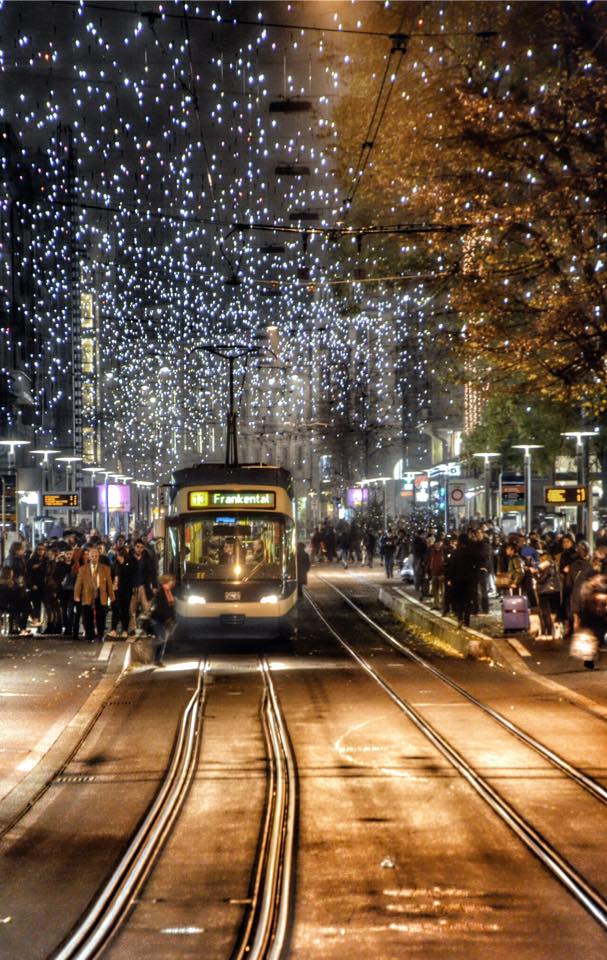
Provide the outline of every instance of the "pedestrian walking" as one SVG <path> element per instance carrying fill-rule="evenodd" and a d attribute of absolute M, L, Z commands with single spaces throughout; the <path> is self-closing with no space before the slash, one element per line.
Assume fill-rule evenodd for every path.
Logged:
<path fill-rule="evenodd" d="M 154 665 L 164 667 L 164 658 L 166 647 L 174 625 L 174 612 L 175 602 L 173 591 L 176 581 L 172 574 L 163 574 L 159 579 L 159 586 L 150 610 L 150 619 L 154 640 Z"/>
<path fill-rule="evenodd" d="M 367 528 L 364 533 L 363 538 L 363 542 L 366 555 L 367 565 L 370 569 L 373 567 L 373 561 L 377 539 L 373 529 Z"/>
<path fill-rule="evenodd" d="M 308 574 L 310 567 L 310 557 L 306 550 L 304 542 L 297 542 L 297 562 L 298 584 L 298 596 L 303 597 L 303 587 L 308 583 Z"/>
<path fill-rule="evenodd" d="M 380 540 L 380 555 L 383 560 L 387 580 L 393 578 L 394 559 L 396 548 L 396 541 L 390 529 L 387 529 Z"/>
<path fill-rule="evenodd" d="M 31 556 L 27 564 L 27 588 L 29 593 L 32 610 L 32 626 L 40 626 L 42 618 L 42 606 L 44 593 L 46 570 L 46 548 L 45 544 L 39 543 Z"/>
<path fill-rule="evenodd" d="M 148 552 L 142 539 L 137 539 L 134 545 L 134 549 L 127 559 L 128 576 L 130 580 L 130 600 L 128 632 L 131 636 L 135 635 L 138 615 L 149 620 L 150 605 L 156 586 L 156 579 L 153 560 Z"/>
<path fill-rule="evenodd" d="M 115 552 L 115 558 L 112 567 L 112 578 L 114 587 L 115 597 L 112 607 L 112 629 L 109 636 L 118 636 L 121 632 L 123 636 L 128 636 L 132 591 L 131 578 L 127 562 L 127 551 L 125 547 L 120 547 Z"/>

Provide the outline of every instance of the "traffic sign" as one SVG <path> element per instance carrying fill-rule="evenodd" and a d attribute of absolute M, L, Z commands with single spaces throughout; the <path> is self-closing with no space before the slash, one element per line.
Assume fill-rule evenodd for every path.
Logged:
<path fill-rule="evenodd" d="M 449 491 L 449 499 L 452 505 L 459 506 L 464 505 L 465 497 L 465 490 L 460 486 L 452 486 Z"/>

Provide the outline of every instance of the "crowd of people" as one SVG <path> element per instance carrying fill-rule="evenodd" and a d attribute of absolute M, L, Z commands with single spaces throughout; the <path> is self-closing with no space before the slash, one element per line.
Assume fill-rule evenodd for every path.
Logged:
<path fill-rule="evenodd" d="M 165 648 L 174 619 L 173 576 L 159 575 L 155 551 L 141 538 L 128 539 L 121 535 L 111 542 L 93 530 L 87 540 L 75 533 L 38 543 L 32 551 L 22 540 L 12 543 L 0 573 L 0 612 L 5 632 L 23 635 L 41 632 L 94 643 L 105 638 L 109 615 L 111 619 L 108 637 L 135 636 L 143 623 L 155 636 L 155 662 L 162 666 Z"/>
<path fill-rule="evenodd" d="M 607 527 L 597 531 L 593 553 L 588 543 L 572 531 L 533 530 L 529 535 L 519 532 L 506 534 L 491 522 L 478 522 L 456 532 L 445 532 L 437 527 L 416 527 L 403 519 L 381 532 L 368 525 L 339 521 L 334 528 L 330 520 L 316 527 L 309 543 L 312 562 L 360 563 L 372 567 L 376 554 L 383 563 L 387 579 L 393 578 L 395 564 L 409 574 L 420 599 L 428 602 L 444 615 L 453 614 L 460 626 L 470 624 L 471 615 L 490 613 L 490 600 L 508 592 L 526 597 L 529 610 L 538 616 L 540 635 L 561 639 L 585 631 L 593 635 L 601 646 L 607 631 Z"/>

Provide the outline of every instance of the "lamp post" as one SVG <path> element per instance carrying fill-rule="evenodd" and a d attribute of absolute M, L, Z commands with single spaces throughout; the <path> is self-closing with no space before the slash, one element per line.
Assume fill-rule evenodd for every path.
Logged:
<path fill-rule="evenodd" d="M 66 493 L 75 493 L 73 481 L 74 474 L 73 467 L 74 463 L 82 461 L 82 456 L 70 456 L 57 457 L 58 462 L 66 462 Z M 72 527 L 72 509 L 68 506 L 68 527 Z"/>
<path fill-rule="evenodd" d="M 0 445 L 7 447 L 7 453 L 8 473 L 9 483 L 12 487 L 14 491 L 15 503 L 15 519 L 17 520 L 16 478 L 15 473 L 15 449 L 20 446 L 29 445 L 30 441 L 18 439 L 1 439 Z M 1 505 L 2 534 L 0 542 L 2 564 L 5 559 L 6 545 L 6 481 L 4 475 L 0 477 L 2 486 Z"/>
<path fill-rule="evenodd" d="M 473 457 L 484 458 L 484 495 L 485 503 L 484 507 L 485 519 L 489 521 L 491 512 L 491 490 L 490 486 L 491 480 L 491 459 L 501 455 L 495 452 L 484 452 L 473 453 Z"/>
<path fill-rule="evenodd" d="M 109 537 L 109 478 L 111 474 L 107 469 L 104 472 L 104 535 Z"/>
<path fill-rule="evenodd" d="M 589 479 L 587 466 L 588 454 L 588 437 L 598 436 L 598 430 L 591 431 L 573 430 L 560 433 L 562 436 L 576 440 L 576 461 L 577 483 L 578 487 L 583 487 L 586 491 L 586 504 L 578 503 L 576 520 L 577 532 L 585 536 L 592 546 L 593 533 L 592 524 L 592 484 Z"/>
<path fill-rule="evenodd" d="M 525 490 L 526 533 L 530 534 L 532 523 L 532 493 L 531 450 L 543 448 L 543 444 L 514 444 L 513 449 L 520 449 L 524 451 L 524 466 Z"/>
<path fill-rule="evenodd" d="M 130 489 L 129 491 L 129 509 L 126 513 L 126 527 L 125 534 L 128 539 L 129 534 L 130 520 Z M 133 478 L 128 476 L 122 475 L 120 479 L 123 485 L 127 485 Z"/>
<path fill-rule="evenodd" d="M 146 525 L 149 526 L 150 520 L 150 507 L 149 500 L 150 488 L 154 486 L 153 481 L 141 480 L 136 481 L 138 488 L 141 488 L 143 492 L 143 506 L 139 513 L 143 513 L 143 519 Z"/>
<path fill-rule="evenodd" d="M 104 468 L 100 466 L 88 466 L 82 468 L 82 471 L 91 474 L 91 484 L 93 488 L 96 488 L 95 479 L 97 473 L 104 473 Z M 92 516 L 92 523 L 93 529 L 97 529 L 97 500 L 93 499 Z"/>
<path fill-rule="evenodd" d="M 42 479 L 42 503 L 44 503 L 44 494 L 48 492 L 49 484 L 49 456 L 54 455 L 57 451 L 51 448 L 40 448 L 29 451 L 32 454 L 42 456 L 41 467 L 43 476 Z M 34 540 L 35 519 L 32 531 L 32 540 Z M 39 498 L 39 506 L 38 513 L 40 513 L 42 509 Z M 32 548 L 35 545 L 33 541 Z"/>

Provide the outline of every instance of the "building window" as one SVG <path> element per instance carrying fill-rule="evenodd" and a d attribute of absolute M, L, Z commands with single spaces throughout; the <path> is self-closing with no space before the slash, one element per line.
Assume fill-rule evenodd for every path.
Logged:
<path fill-rule="evenodd" d="M 82 339 L 82 369 L 83 373 L 90 374 L 94 373 L 94 341 L 89 338 Z"/>
<path fill-rule="evenodd" d="M 83 328 L 89 329 L 94 326 L 93 297 L 91 293 L 81 293 L 80 302 L 81 324 Z"/>

